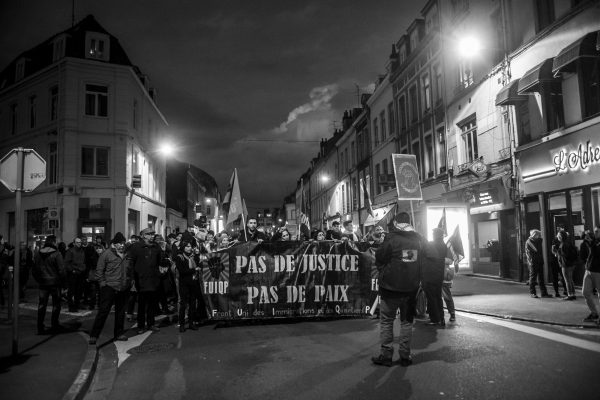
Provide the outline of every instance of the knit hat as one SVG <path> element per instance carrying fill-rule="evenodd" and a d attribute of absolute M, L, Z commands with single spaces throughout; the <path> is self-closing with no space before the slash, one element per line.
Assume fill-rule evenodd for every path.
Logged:
<path fill-rule="evenodd" d="M 126 238 L 125 237 L 121 232 L 117 232 L 112 240 L 112 243 L 122 243 L 126 242 Z"/>

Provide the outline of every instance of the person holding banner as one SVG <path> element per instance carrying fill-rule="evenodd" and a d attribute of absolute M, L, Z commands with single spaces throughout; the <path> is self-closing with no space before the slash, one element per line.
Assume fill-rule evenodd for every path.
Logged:
<path fill-rule="evenodd" d="M 240 242 L 256 242 L 261 243 L 267 239 L 265 234 L 257 229 L 257 219 L 253 217 L 249 217 L 246 224 L 246 228 L 240 232 L 237 240 Z"/>
<path fill-rule="evenodd" d="M 395 215 L 390 231 L 374 255 L 379 274 L 380 318 L 380 330 L 381 350 L 380 355 L 371 359 L 375 365 L 392 366 L 394 336 L 393 327 L 397 310 L 400 309 L 400 326 L 399 343 L 400 365 L 407 366 L 412 365 L 412 359 L 410 347 L 412 336 L 412 328 L 414 319 L 416 303 L 416 295 L 420 285 L 423 239 L 410 224 L 410 216 L 404 212 Z"/>

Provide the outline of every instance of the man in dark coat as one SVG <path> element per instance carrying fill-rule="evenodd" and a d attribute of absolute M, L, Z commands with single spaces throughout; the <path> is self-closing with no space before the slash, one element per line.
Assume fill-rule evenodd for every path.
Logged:
<path fill-rule="evenodd" d="M 525 246 L 526 257 L 529 269 L 529 280 L 530 294 L 532 298 L 538 298 L 536 291 L 536 281 L 540 288 L 542 297 L 553 297 L 548 294 L 544 279 L 543 267 L 544 263 L 542 242 L 541 231 L 533 228 L 530 232 L 530 236 L 527 240 Z"/>
<path fill-rule="evenodd" d="M 257 219 L 253 217 L 249 217 L 246 224 L 246 228 L 240 231 L 239 235 L 237 240 L 241 242 L 256 242 L 260 243 L 268 239 L 265 234 L 257 229 Z"/>
<path fill-rule="evenodd" d="M 427 305 L 430 318 L 428 325 L 445 326 L 442 295 L 442 286 L 444 278 L 446 260 L 446 256 L 448 249 L 443 240 L 444 232 L 441 228 L 433 228 L 433 241 L 428 243 L 425 248 L 425 256 L 423 262 L 422 284 L 427 298 Z M 450 258 L 447 262 L 450 263 Z"/>
<path fill-rule="evenodd" d="M 394 336 L 393 331 L 393 326 L 397 311 L 400 310 L 400 326 L 399 343 L 400 365 L 405 366 L 412 364 L 412 359 L 410 347 L 416 303 L 416 295 L 420 285 L 421 271 L 422 245 L 423 239 L 413 228 L 410 224 L 410 216 L 403 211 L 395 216 L 390 231 L 375 254 L 376 265 L 379 273 L 378 277 L 380 301 L 380 328 L 381 352 L 379 356 L 371 358 L 373 363 L 379 365 L 392 366 Z"/>
<path fill-rule="evenodd" d="M 67 295 L 69 308 L 69 311 L 74 312 L 78 311 L 83 296 L 86 278 L 87 278 L 87 270 L 85 262 L 85 251 L 82 245 L 82 237 L 75 237 L 73 241 L 73 246 L 67 250 L 64 261 L 67 273 L 68 289 Z"/>
<path fill-rule="evenodd" d="M 342 234 L 341 230 L 340 223 L 339 221 L 333 221 L 332 224 L 332 229 L 327 230 L 325 239 L 328 240 L 342 240 Z"/>
<path fill-rule="evenodd" d="M 62 256 L 56 246 L 56 237 L 50 234 L 46 239 L 43 247 L 35 255 L 33 270 L 33 275 L 39 286 L 39 299 L 37 319 L 37 330 L 38 334 L 45 334 L 44 320 L 49 297 L 52 296 L 52 303 L 51 330 L 54 332 L 60 331 L 62 327 L 59 324 L 59 317 L 61 309 L 61 287 L 66 278 L 66 273 Z"/>
<path fill-rule="evenodd" d="M 160 331 L 155 324 L 155 309 L 157 305 L 157 291 L 160 284 L 160 276 L 161 250 L 153 241 L 155 233 L 154 229 L 150 228 L 145 228 L 139 233 L 143 240 L 134 244 L 128 249 L 128 257 L 133 267 L 135 287 L 138 295 L 138 311 L 137 316 L 138 334 L 144 333 L 146 327 L 154 332 Z"/>

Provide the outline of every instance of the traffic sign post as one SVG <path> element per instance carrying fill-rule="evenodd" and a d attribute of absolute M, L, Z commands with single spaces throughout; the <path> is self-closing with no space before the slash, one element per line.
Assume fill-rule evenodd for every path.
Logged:
<path fill-rule="evenodd" d="M 44 181 L 46 177 L 46 163 L 44 159 L 32 149 L 17 148 L 12 150 L 0 160 L 0 180 L 11 192 L 15 192 L 16 201 L 15 212 L 15 232 L 16 242 L 14 255 L 13 292 L 13 327 L 12 356 L 18 355 L 18 315 L 20 284 L 19 286 L 20 272 L 20 234 L 22 221 L 21 218 L 21 197 L 23 191 L 28 192 L 32 191 Z"/>

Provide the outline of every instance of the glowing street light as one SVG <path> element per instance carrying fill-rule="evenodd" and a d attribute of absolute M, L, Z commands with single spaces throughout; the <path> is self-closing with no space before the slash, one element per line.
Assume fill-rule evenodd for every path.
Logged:
<path fill-rule="evenodd" d="M 468 36 L 459 40 L 457 47 L 458 52 L 461 57 L 466 58 L 470 58 L 474 57 L 479 54 L 482 48 L 480 41 L 476 38 L 472 36 Z"/>
<path fill-rule="evenodd" d="M 329 181 L 329 177 L 327 175 L 323 175 L 321 176 L 321 180 L 323 183 L 327 183 Z"/>
<path fill-rule="evenodd" d="M 175 151 L 175 147 L 172 144 L 168 143 L 163 143 L 158 150 L 161 154 L 168 157 L 172 155 Z"/>

